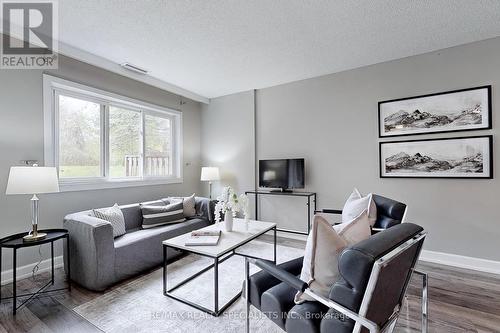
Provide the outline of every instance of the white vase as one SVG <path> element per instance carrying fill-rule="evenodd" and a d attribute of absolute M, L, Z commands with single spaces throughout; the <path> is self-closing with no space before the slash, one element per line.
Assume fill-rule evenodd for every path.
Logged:
<path fill-rule="evenodd" d="M 230 232 L 233 230 L 233 214 L 231 210 L 225 211 L 224 222 L 225 231 Z"/>

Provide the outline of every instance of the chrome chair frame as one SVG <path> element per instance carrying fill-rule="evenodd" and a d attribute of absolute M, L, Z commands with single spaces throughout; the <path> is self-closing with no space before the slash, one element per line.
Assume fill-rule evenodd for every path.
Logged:
<path fill-rule="evenodd" d="M 381 327 L 366 317 L 373 293 L 375 289 L 381 269 L 412 246 L 426 237 L 426 232 L 423 231 L 377 260 L 374 264 L 363 298 L 360 308 L 359 313 L 350 310 L 332 300 L 319 295 L 315 293 L 309 288 L 304 289 L 304 293 L 315 299 L 315 300 L 355 321 L 353 333 L 359 333 L 363 327 L 367 328 L 370 333 L 391 333 L 394 329 L 402 307 L 411 277 L 415 274 L 422 276 L 422 302 L 421 309 L 422 313 L 421 328 L 421 332 L 427 333 L 428 329 L 428 277 L 426 273 L 419 271 L 414 268 L 421 251 L 420 249 L 415 261 L 412 265 L 412 270 L 407 279 L 399 302 L 389 320 Z M 250 318 L 249 313 L 250 309 L 249 292 L 250 268 L 249 263 L 257 265 L 259 259 L 245 258 L 245 284 L 246 314 L 246 332 L 250 333 Z"/>

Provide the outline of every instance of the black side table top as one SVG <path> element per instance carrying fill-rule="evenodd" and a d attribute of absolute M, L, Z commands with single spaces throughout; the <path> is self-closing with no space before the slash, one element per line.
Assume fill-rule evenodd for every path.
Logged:
<path fill-rule="evenodd" d="M 46 237 L 42 239 L 34 241 L 24 241 L 23 238 L 24 236 L 28 235 L 28 232 L 19 233 L 0 239 L 0 247 L 5 248 L 20 248 L 34 246 L 43 244 L 55 241 L 62 238 L 67 237 L 68 233 L 67 229 L 46 229 L 38 231 L 41 233 L 47 233 Z"/>

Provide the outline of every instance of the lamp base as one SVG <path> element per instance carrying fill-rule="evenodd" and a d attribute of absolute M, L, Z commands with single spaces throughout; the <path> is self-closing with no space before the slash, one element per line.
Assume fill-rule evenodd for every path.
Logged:
<path fill-rule="evenodd" d="M 27 242 L 31 242 L 40 240 L 45 238 L 48 235 L 45 233 L 39 233 L 37 230 L 37 224 L 33 224 L 32 227 L 32 232 L 27 235 L 23 237 L 23 241 Z"/>
<path fill-rule="evenodd" d="M 27 242 L 40 240 L 45 238 L 48 235 L 45 233 L 38 233 L 35 235 L 33 234 L 27 235 L 23 237 L 23 241 Z"/>

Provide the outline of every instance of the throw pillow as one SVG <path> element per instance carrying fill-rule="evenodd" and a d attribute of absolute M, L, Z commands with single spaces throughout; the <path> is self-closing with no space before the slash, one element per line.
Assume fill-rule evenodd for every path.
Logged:
<path fill-rule="evenodd" d="M 116 202 L 113 207 L 98 209 L 93 209 L 94 217 L 110 222 L 112 226 L 113 230 L 113 236 L 116 237 L 120 236 L 126 233 L 125 222 L 124 215 Z"/>
<path fill-rule="evenodd" d="M 191 196 L 187 197 L 173 197 L 161 199 L 166 203 L 169 202 L 171 203 L 176 202 L 182 202 L 183 204 L 183 209 L 185 218 L 186 217 L 192 217 L 196 215 L 196 210 L 195 206 L 196 204 L 195 195 L 194 192 Z"/>
<path fill-rule="evenodd" d="M 342 223 L 346 223 L 351 221 L 360 215 L 364 210 L 368 210 L 368 218 L 372 227 L 375 223 L 377 218 L 377 210 L 374 200 L 373 202 L 372 194 L 368 194 L 367 196 L 363 197 L 357 189 L 355 188 L 352 193 L 347 200 L 343 208 L 342 213 Z"/>
<path fill-rule="evenodd" d="M 368 211 L 366 210 L 353 220 L 349 222 L 333 226 L 334 230 L 347 242 L 349 246 L 357 243 L 369 238 L 371 235 L 370 221 L 368 215 Z"/>
<path fill-rule="evenodd" d="M 150 228 L 163 225 L 176 223 L 185 221 L 183 210 L 183 206 L 182 202 L 178 202 L 167 205 L 140 205 L 142 213 L 143 219 L 142 228 Z"/>
<path fill-rule="evenodd" d="M 315 216 L 313 222 L 312 228 L 307 240 L 302 270 L 301 269 L 300 279 L 306 282 L 313 291 L 321 296 L 328 297 L 331 287 L 338 279 L 340 275 L 338 268 L 338 256 L 344 248 L 370 237 L 371 232 L 366 211 L 349 223 L 333 227 L 326 220 L 320 216 Z M 299 291 L 295 296 L 295 303 L 299 304 L 306 301 L 313 301 L 315 300 Z"/>

